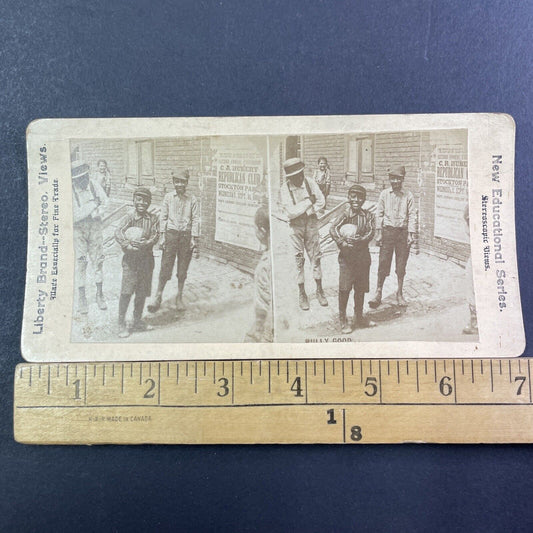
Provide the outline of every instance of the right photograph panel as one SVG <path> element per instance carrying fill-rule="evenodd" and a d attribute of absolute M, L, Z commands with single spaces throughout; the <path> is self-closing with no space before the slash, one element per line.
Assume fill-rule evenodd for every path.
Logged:
<path fill-rule="evenodd" d="M 276 136 L 269 139 L 275 341 L 316 343 L 374 341 L 429 341 L 474 342 L 479 339 L 470 252 L 468 197 L 468 138 L 466 129 L 445 130 Z"/>

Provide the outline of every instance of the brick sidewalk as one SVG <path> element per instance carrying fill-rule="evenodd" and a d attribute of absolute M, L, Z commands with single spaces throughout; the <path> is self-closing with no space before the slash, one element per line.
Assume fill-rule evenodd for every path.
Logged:
<path fill-rule="evenodd" d="M 356 340 L 425 340 L 474 341 L 473 337 L 463 335 L 462 330 L 469 317 L 465 294 L 465 270 L 455 263 L 422 252 L 417 255 L 411 253 L 408 262 L 403 294 L 409 303 L 407 308 L 399 308 L 395 303 L 396 277 L 393 266 L 383 288 L 383 301 L 380 307 L 374 310 L 368 309 L 367 303 L 376 289 L 379 248 L 371 246 L 370 292 L 365 299 L 365 311 L 378 327 L 358 330 L 350 335 Z M 338 313 L 338 249 L 332 242 L 322 247 L 323 286 L 330 306 L 324 308 L 319 305 L 315 296 L 315 284 L 312 278 L 309 262 L 306 256 L 306 289 L 309 296 L 311 309 L 307 311 L 301 311 L 298 306 L 298 290 L 295 280 L 295 269 L 293 252 L 288 239 L 288 226 L 279 221 L 275 223 L 274 234 L 281 237 L 275 247 L 274 264 L 274 274 L 276 290 L 276 305 L 275 309 L 276 339 L 280 342 L 299 342 L 316 337 L 339 336 Z M 353 300 L 349 299 L 348 316 L 353 315 Z M 329 231 L 326 227 L 321 230 L 321 236 Z"/>
<path fill-rule="evenodd" d="M 220 262 L 205 256 L 191 261 L 184 291 L 185 311 L 178 313 L 175 308 L 175 299 L 177 292 L 177 281 L 175 274 L 167 284 L 163 297 L 163 302 L 159 311 L 153 314 L 148 313 L 145 306 L 144 316 L 147 323 L 153 325 L 156 331 L 132 334 L 125 342 L 158 342 L 158 330 L 164 339 L 162 342 L 208 342 L 212 336 L 211 318 L 216 319 L 223 334 L 223 342 L 241 342 L 245 332 L 253 318 L 253 277 L 224 262 Z M 108 305 L 108 311 L 100 311 L 96 305 L 89 275 L 88 283 L 89 315 L 83 316 L 75 313 L 72 331 L 72 342 L 124 342 L 124 339 L 118 339 L 118 301 L 120 293 L 122 269 L 121 265 L 122 253 L 115 243 L 106 249 L 106 260 L 104 264 L 104 291 Z M 152 297 L 156 291 L 161 258 L 161 252 L 154 249 L 155 265 L 152 286 Z M 239 310 L 238 316 L 244 315 L 246 322 L 235 327 L 234 310 Z M 128 311 L 127 320 L 131 320 L 133 301 Z M 227 325 L 223 323 L 223 316 L 227 316 Z"/>
<path fill-rule="evenodd" d="M 146 321 L 155 327 L 155 331 L 131 335 L 125 342 L 241 342 L 245 332 L 253 320 L 253 277 L 229 264 L 203 256 L 191 262 L 184 294 L 187 310 L 177 314 L 174 303 L 178 282 L 174 276 L 167 284 L 161 309 L 155 314 L 145 313 Z M 465 299 L 465 270 L 453 262 L 422 253 L 409 257 L 404 292 L 409 304 L 407 308 L 399 308 L 395 303 L 396 278 L 394 273 L 386 280 L 382 305 L 377 310 L 365 310 L 378 327 L 353 332 L 350 336 L 355 340 L 425 340 L 474 341 L 473 337 L 461 335 L 462 329 L 468 319 L 468 310 Z M 293 251 L 289 243 L 287 224 L 276 220 L 272 225 L 276 241 L 273 269 L 275 305 L 276 337 L 277 342 L 299 342 L 318 337 L 339 336 L 338 315 L 338 266 L 336 245 L 330 242 L 323 247 L 323 285 L 330 305 L 325 308 L 320 307 L 314 295 L 315 289 L 308 262 L 306 260 L 306 287 L 310 298 L 311 310 L 306 312 L 299 310 Z M 117 322 L 122 269 L 121 265 L 122 253 L 114 241 L 109 240 L 104 267 L 104 290 L 108 303 L 108 311 L 99 311 L 94 300 L 95 291 L 89 275 L 88 282 L 89 314 L 85 316 L 74 314 L 72 337 L 73 342 L 119 342 Z M 366 296 L 367 302 L 375 290 L 379 249 L 371 246 L 371 293 Z M 153 277 L 152 296 L 156 291 L 161 251 L 155 251 L 156 263 Z M 348 305 L 348 316 L 352 315 L 353 305 L 351 300 Z"/>

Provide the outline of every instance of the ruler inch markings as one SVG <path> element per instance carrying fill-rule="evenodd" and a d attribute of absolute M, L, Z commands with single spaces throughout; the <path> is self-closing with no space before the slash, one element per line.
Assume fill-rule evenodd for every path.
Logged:
<path fill-rule="evenodd" d="M 342 417 L 343 423 L 342 427 L 343 435 L 343 443 L 346 443 L 346 417 L 345 413 L 346 409 L 343 408 L 342 411 Z"/>
<path fill-rule="evenodd" d="M 234 363 L 232 360 L 232 363 L 231 368 L 232 366 L 231 377 L 232 382 L 231 391 L 231 401 L 233 405 L 235 402 L 234 398 L 235 386 L 234 367 Z"/>
<path fill-rule="evenodd" d="M 307 365 L 307 361 L 304 361 L 304 369 L 305 389 L 305 404 L 308 404 L 308 378 L 307 371 L 308 373 Z M 343 390 L 344 388 L 344 381 L 343 383 Z"/>
<path fill-rule="evenodd" d="M 382 404 L 382 383 L 381 364 L 381 360 L 378 360 L 378 366 L 379 386 L 379 403 Z"/>
<path fill-rule="evenodd" d="M 171 363 L 159 361 L 132 363 L 128 374 L 126 363 L 37 363 L 23 364 L 16 370 L 15 395 L 16 438 L 24 442 L 20 429 L 27 420 L 38 420 L 40 416 L 49 433 L 57 424 L 57 431 L 67 436 L 65 443 L 78 443 L 81 435 L 94 435 L 95 440 L 86 437 L 86 443 L 97 443 L 101 430 L 109 437 L 108 443 L 127 443 L 124 435 L 143 434 L 142 442 L 157 442 L 166 433 L 179 444 L 186 437 L 176 429 L 164 430 L 160 420 L 189 420 L 195 409 L 218 409 L 218 424 L 228 422 L 240 428 L 234 437 L 248 443 L 245 437 L 252 427 L 257 428 L 257 417 L 264 417 L 268 427 L 275 422 L 270 417 L 270 409 L 233 415 L 224 409 L 264 408 L 283 409 L 280 431 L 295 416 L 302 417 L 295 435 L 280 436 L 279 443 L 298 442 L 299 432 L 309 435 L 300 442 L 341 442 L 341 435 L 336 431 L 321 432 L 326 428 L 325 408 L 335 408 L 336 413 L 343 411 L 342 442 L 363 442 L 395 442 L 399 432 L 413 426 L 426 435 L 421 419 L 438 417 L 441 421 L 439 442 L 491 442 L 491 434 L 484 423 L 476 424 L 477 412 L 507 422 L 507 432 L 495 441 L 510 442 L 533 442 L 533 390 L 530 360 L 515 362 L 508 358 L 470 359 L 470 371 L 462 372 L 469 359 L 442 359 L 442 368 L 438 359 L 433 360 L 435 377 L 450 376 L 454 394 L 445 400 L 433 389 L 430 367 L 431 359 L 405 359 L 405 370 L 400 360 L 378 359 L 372 360 L 359 360 L 362 383 L 365 375 L 379 380 L 379 395 L 371 401 L 364 396 L 352 396 L 352 386 L 358 382 L 355 372 L 357 359 L 328 359 L 322 360 L 324 375 L 320 378 L 320 359 L 277 360 L 275 365 L 286 365 L 279 384 L 272 380 L 272 360 L 243 360 L 250 365 L 250 386 L 235 388 L 242 383 L 235 377 L 236 365 L 244 362 L 226 360 L 226 378 L 231 379 L 231 395 L 224 400 L 216 395 L 204 394 L 201 368 L 208 375 L 209 364 L 213 364 L 213 377 L 216 384 L 217 374 L 214 361 L 188 361 L 191 371 L 187 377 L 178 375 L 180 363 L 176 363 L 176 382 L 184 386 L 184 395 L 166 396 L 168 387 L 172 387 L 174 378 L 164 379 L 165 364 L 169 375 Z M 147 409 L 164 408 L 167 414 L 157 417 L 153 435 L 140 425 L 139 429 L 113 432 L 110 426 L 97 425 L 81 426 L 82 414 L 76 415 L 76 409 L 89 409 L 99 417 L 102 412 L 106 417 L 124 414 L 123 408 Z M 144 387 L 138 388 L 146 374 L 158 380 L 157 397 L 148 403 L 143 399 Z M 385 424 L 398 412 L 404 412 L 399 423 L 396 418 L 390 437 L 371 425 L 377 412 Z M 305 391 L 304 397 L 292 398 L 284 392 L 283 381 L 288 377 L 288 384 L 301 376 Z M 74 402 L 69 388 L 79 370 L 84 386 L 82 401 Z M 69 425 L 59 422 L 64 414 L 50 416 L 50 409 L 63 409 L 73 414 Z M 460 424 L 461 416 L 467 416 L 463 430 L 465 440 L 453 441 L 449 435 L 462 439 L 452 420 Z M 198 431 L 198 443 L 213 443 L 216 438 Z M 359 439 L 358 430 L 351 437 L 349 427 L 361 426 L 363 438 Z M 423 418 L 411 420 L 404 413 L 410 413 L 410 407 Z M 202 422 L 193 422 L 190 435 L 195 435 Z M 520 381 L 528 380 L 528 396 L 524 395 Z M 494 379 L 495 364 L 501 368 L 501 379 Z M 405 440 L 416 439 L 416 434 L 406 432 Z M 397 380 L 392 376 L 395 360 L 397 365 Z M 352 366 L 354 370 L 353 384 L 348 378 Z M 449 413 L 450 425 L 442 417 L 444 412 Z M 310 364 L 319 371 L 312 377 Z M 42 374 L 43 382 L 37 382 L 37 374 Z M 177 413 L 185 409 L 190 410 L 188 415 Z M 21 394 L 31 387 L 31 394 Z M 37 432 L 35 438 L 46 439 Z M 297 407 L 311 410 L 298 412 Z M 254 364 L 260 373 L 254 375 Z M 324 429 L 319 425 L 323 415 Z M 320 426 L 308 428 L 311 422 Z M 424 412 L 413 408 L 429 408 Z M 419 364 L 424 360 L 424 372 Z M 245 372 L 244 385 L 249 380 Z M 519 384 L 520 396 L 515 393 Z M 210 374 L 206 383 L 209 388 Z M 444 411 L 445 407 L 454 411 Z"/>
<path fill-rule="evenodd" d="M 161 364 L 159 361 L 158 366 L 158 405 L 162 404 L 161 403 Z"/>
<path fill-rule="evenodd" d="M 456 375 L 455 360 L 453 360 L 453 371 L 454 389 L 454 403 L 457 404 L 457 384 Z"/>
<path fill-rule="evenodd" d="M 531 371 L 529 368 L 529 358 L 527 361 L 527 377 L 530 378 L 526 381 L 528 381 L 529 389 L 529 403 L 531 403 Z"/>
<path fill-rule="evenodd" d="M 397 383 L 400 384 L 400 371 L 399 362 L 397 359 L 396 363 L 397 369 Z"/>
<path fill-rule="evenodd" d="M 524 403 L 498 402 L 459 402 L 456 404 L 448 404 L 440 402 L 384 402 L 383 404 L 364 402 L 352 402 L 339 401 L 335 402 L 311 402 L 307 404 L 291 402 L 265 403 L 237 403 L 233 405 L 211 404 L 167 404 L 159 405 L 153 404 L 149 405 L 145 404 L 117 404 L 115 403 L 79 406 L 75 405 L 18 405 L 14 407 L 19 410 L 58 409 L 84 409 L 117 408 L 172 408 L 186 409 L 205 408 L 235 409 L 245 407 L 276 407 L 329 406 L 333 407 L 337 406 L 356 406 L 365 407 L 372 406 L 376 407 L 380 406 L 387 407 L 402 406 L 437 407 L 444 406 L 448 407 L 493 406 L 506 406 L 530 408 L 530 404 Z"/>
<path fill-rule="evenodd" d="M 84 404 L 87 405 L 87 380 L 88 368 L 88 364 L 84 365 Z"/>

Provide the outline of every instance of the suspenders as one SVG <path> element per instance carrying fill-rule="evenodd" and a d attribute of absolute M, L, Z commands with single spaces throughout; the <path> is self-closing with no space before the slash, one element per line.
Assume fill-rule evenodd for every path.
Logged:
<path fill-rule="evenodd" d="M 94 200 L 98 206 L 100 205 L 100 201 L 96 193 L 93 183 L 89 180 L 89 187 Z M 81 206 L 79 196 L 74 186 L 73 188 L 72 186 L 72 190 L 74 194 L 74 197 L 79 208 Z"/>
<path fill-rule="evenodd" d="M 296 203 L 293 192 L 290 187 L 289 182 L 287 179 L 286 183 L 289 193 L 293 202 L 293 205 L 296 205 Z M 306 178 L 304 178 L 304 182 L 308 195 L 311 196 L 312 194 L 309 184 Z"/>

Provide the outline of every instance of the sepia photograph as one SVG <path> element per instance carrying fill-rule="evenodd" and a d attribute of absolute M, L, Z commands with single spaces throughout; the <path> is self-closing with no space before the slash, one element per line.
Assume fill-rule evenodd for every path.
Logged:
<path fill-rule="evenodd" d="M 275 336 L 276 342 L 322 342 L 335 338 L 335 342 L 390 340 L 438 340 L 471 342 L 479 338 L 470 251 L 468 193 L 468 150 L 466 129 L 377 133 L 285 136 L 277 144 L 271 167 L 272 206 Z"/>
<path fill-rule="evenodd" d="M 76 260 L 72 342 L 272 342 L 270 227 L 267 179 L 268 172 L 267 141 L 265 137 L 226 136 L 158 139 L 71 140 L 73 212 L 73 235 Z"/>

